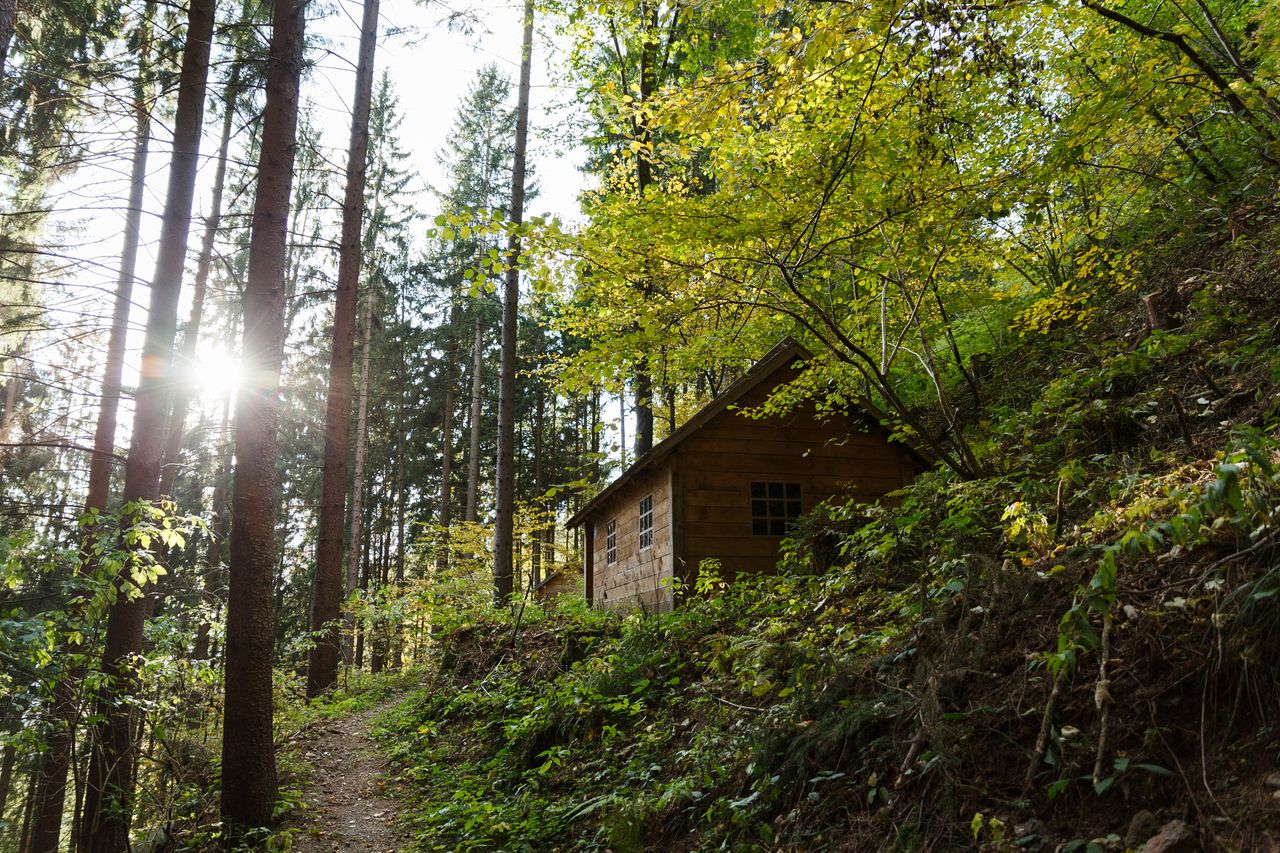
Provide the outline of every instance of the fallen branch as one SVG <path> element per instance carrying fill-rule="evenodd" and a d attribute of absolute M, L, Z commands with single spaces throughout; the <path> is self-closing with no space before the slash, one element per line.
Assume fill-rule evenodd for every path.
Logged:
<path fill-rule="evenodd" d="M 1111 637 L 1113 621 L 1110 610 L 1103 615 L 1103 627 L 1101 635 L 1101 644 L 1098 680 L 1095 689 L 1095 703 L 1100 713 L 1099 734 L 1093 774 L 1093 782 L 1096 787 L 1102 780 L 1103 769 L 1106 752 L 1110 719 L 1111 698 L 1109 690 L 1108 665 L 1111 649 Z"/>
<path fill-rule="evenodd" d="M 1025 776 L 1023 792 L 1024 796 L 1034 786 L 1034 776 L 1044 758 L 1052 725 L 1054 709 L 1061 690 L 1061 686 L 1065 669 L 1060 669 L 1055 676 L 1050 694 L 1047 701 L 1034 751 Z"/>
<path fill-rule="evenodd" d="M 707 695 L 711 698 L 725 705 L 736 709 L 756 712 L 759 713 L 768 713 L 769 709 L 753 706 L 743 705 L 721 697 L 713 693 L 700 683 L 699 688 Z"/>

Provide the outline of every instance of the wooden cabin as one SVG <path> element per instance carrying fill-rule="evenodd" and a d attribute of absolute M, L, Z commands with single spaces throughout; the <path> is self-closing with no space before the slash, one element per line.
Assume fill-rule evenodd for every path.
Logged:
<path fill-rule="evenodd" d="M 779 544 L 792 521 L 824 500 L 840 495 L 872 501 L 909 483 L 927 464 L 917 452 L 901 443 L 891 443 L 878 420 L 862 409 L 840 416 L 823 416 L 811 402 L 782 415 L 752 420 L 741 411 L 761 405 L 777 387 L 796 379 L 811 354 L 796 342 L 786 339 L 755 364 L 750 371 L 665 440 L 654 447 L 568 521 L 585 528 L 584 593 L 594 606 L 668 611 L 675 605 L 668 578 L 692 583 L 703 559 L 718 558 L 726 580 L 747 571 L 770 571 L 776 566 Z"/>
<path fill-rule="evenodd" d="M 545 603 L 554 598 L 565 595 L 580 595 L 582 590 L 581 578 L 577 573 L 560 569 L 553 572 L 540 582 L 534 589 L 534 596 L 537 601 Z"/>

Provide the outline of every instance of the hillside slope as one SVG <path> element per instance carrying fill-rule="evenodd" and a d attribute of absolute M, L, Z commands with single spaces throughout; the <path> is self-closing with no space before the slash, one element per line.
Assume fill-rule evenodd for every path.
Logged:
<path fill-rule="evenodd" d="M 967 419 L 992 475 L 967 482 L 937 471 L 923 476 L 892 508 L 837 508 L 808 519 L 795 534 L 777 575 L 726 587 L 704 573 L 688 606 L 670 616 L 595 614 L 576 604 L 514 625 L 496 617 L 467 617 L 442 633 L 430 676 L 381 732 L 417 795 L 412 823 L 423 849 L 528 850 L 880 850 L 884 849 L 1259 850 L 1280 846 L 1278 523 L 1280 519 L 1280 355 L 1273 242 L 1223 239 L 1149 264 L 1149 283 L 1185 306 L 1172 330 L 1150 333 L 1133 292 L 1100 307 L 1089 324 L 1022 338 L 992 359 L 998 366 Z M 818 553 L 834 554 L 832 567 L 812 565 Z"/>

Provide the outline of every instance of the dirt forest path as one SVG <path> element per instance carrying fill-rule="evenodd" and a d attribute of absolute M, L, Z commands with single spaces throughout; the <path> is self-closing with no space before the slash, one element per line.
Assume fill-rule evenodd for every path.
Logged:
<path fill-rule="evenodd" d="M 298 824 L 300 831 L 294 838 L 293 850 L 308 853 L 339 851 L 378 851 L 382 853 L 394 853 L 408 847 L 408 836 L 398 828 L 397 819 L 401 809 L 393 782 L 389 781 L 387 763 L 369 733 L 373 721 L 398 698 L 350 716 L 324 721 L 304 736 L 300 745 L 303 758 L 315 768 L 303 786 L 303 799 L 308 806 Z"/>

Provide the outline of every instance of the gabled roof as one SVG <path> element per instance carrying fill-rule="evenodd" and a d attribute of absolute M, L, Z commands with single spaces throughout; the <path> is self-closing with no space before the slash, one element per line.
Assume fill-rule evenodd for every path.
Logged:
<path fill-rule="evenodd" d="M 713 418 L 726 410 L 759 386 L 777 370 L 797 360 L 806 361 L 813 358 L 813 354 L 792 338 L 785 337 L 750 368 L 747 372 L 678 429 L 635 462 L 607 487 L 586 504 L 567 521 L 569 527 L 577 527 L 599 506 L 619 491 L 637 475 L 667 457 L 687 438 Z M 884 420 L 884 414 L 863 403 L 860 407 L 877 425 Z M 907 447 L 909 451 L 920 458 L 922 462 L 928 462 L 913 448 Z"/>

